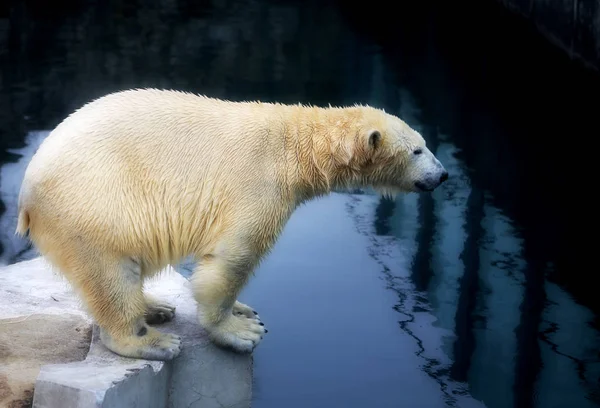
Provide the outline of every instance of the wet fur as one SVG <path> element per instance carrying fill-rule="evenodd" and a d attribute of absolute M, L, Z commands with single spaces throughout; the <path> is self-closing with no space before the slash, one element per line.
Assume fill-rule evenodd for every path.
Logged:
<path fill-rule="evenodd" d="M 200 321 L 217 344 L 248 353 L 257 345 L 266 330 L 251 308 L 235 301 L 250 276 L 273 245 L 297 205 L 340 188 L 371 186 L 382 190 L 411 191 L 412 180 L 404 180 L 412 148 L 425 145 L 423 139 L 400 119 L 368 106 L 320 107 L 249 102 L 230 102 L 182 92 L 148 89 L 119 92 L 93 101 L 67 117 L 46 139 L 29 163 L 20 193 L 17 234 L 28 235 L 43 255 L 66 276 L 75 287 L 102 330 L 102 340 L 112 351 L 125 356 L 164 360 L 174 358 L 180 351 L 179 337 L 150 328 L 146 322 L 173 318 L 170 306 L 144 296 L 143 283 L 146 278 L 192 254 L 199 263 L 191 280 L 200 311 Z"/>

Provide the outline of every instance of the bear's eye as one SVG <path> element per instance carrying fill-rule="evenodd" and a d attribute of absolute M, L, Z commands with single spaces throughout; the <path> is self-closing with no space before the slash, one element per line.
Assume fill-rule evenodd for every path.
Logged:
<path fill-rule="evenodd" d="M 422 154 L 422 152 L 423 152 L 421 148 L 419 148 L 413 151 L 415 152 L 412 152 L 416 155 Z"/>

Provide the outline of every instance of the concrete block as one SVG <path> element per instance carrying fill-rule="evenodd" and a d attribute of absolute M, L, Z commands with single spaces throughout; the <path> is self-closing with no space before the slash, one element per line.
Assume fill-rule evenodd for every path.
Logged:
<path fill-rule="evenodd" d="M 38 365 L 33 393 L 33 408 L 138 407 L 150 408 L 157 407 L 249 407 L 252 393 L 252 356 L 240 355 L 214 346 L 208 339 L 206 333 L 198 324 L 196 306 L 187 280 L 171 268 L 167 268 L 162 274 L 146 286 L 146 290 L 176 306 L 176 315 L 173 321 L 156 327 L 160 330 L 174 332 L 182 336 L 183 350 L 178 358 L 168 363 L 121 357 L 106 349 L 100 341 L 97 326 L 94 327 L 88 352 L 75 359 L 74 345 L 62 355 L 72 356 L 70 360 L 41 361 Z M 0 320 L 10 318 L 22 318 L 23 314 L 44 312 L 56 319 L 75 316 L 79 325 L 83 324 L 88 332 L 92 325 L 89 317 L 84 313 L 66 281 L 53 275 L 40 257 L 30 261 L 20 263 L 0 269 Z M 14 370 L 7 373 L 9 379 L 16 375 Z M 54 355 L 55 349 L 48 349 L 47 354 Z"/>
<path fill-rule="evenodd" d="M 40 259 L 5 267 L 0 268 L 0 407 L 18 406 L 23 407 L 31 406 L 34 392 L 34 385 L 41 367 L 48 364 L 57 364 L 84 360 L 89 350 L 92 333 L 92 322 L 81 310 L 64 281 L 53 275 Z"/>
<path fill-rule="evenodd" d="M 100 341 L 98 328 L 94 325 L 94 333 L 89 353 L 84 361 L 65 364 L 55 364 L 43 366 L 36 380 L 33 404 L 35 408 L 55 408 L 120 407 L 161 408 L 166 406 L 168 401 L 168 386 L 172 365 L 161 362 L 131 359 L 117 356 L 104 347 Z"/>

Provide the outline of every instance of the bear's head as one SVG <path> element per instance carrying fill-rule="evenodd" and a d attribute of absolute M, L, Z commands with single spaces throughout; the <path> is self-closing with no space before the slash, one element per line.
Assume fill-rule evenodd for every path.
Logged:
<path fill-rule="evenodd" d="M 339 146 L 345 153 L 337 156 L 343 158 L 341 177 L 347 186 L 369 186 L 383 194 L 391 196 L 403 192 L 431 192 L 448 179 L 448 172 L 427 146 L 422 136 L 399 118 L 381 110 L 369 107 L 360 107 L 361 114 L 354 116 L 349 132 L 339 139 Z"/>

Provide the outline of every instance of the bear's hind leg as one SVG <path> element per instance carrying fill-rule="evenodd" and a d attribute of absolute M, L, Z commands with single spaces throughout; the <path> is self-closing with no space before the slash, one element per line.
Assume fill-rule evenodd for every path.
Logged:
<path fill-rule="evenodd" d="M 236 301 L 237 296 L 245 284 L 251 271 L 246 269 L 251 263 L 238 260 L 230 260 L 224 257 L 210 256 L 204 258 L 201 265 L 197 266 L 191 279 L 195 298 L 199 305 L 198 315 L 202 326 L 207 330 L 210 339 L 216 344 L 223 347 L 230 348 L 238 352 L 252 352 L 261 340 L 263 335 L 267 332 L 263 324 L 254 314 L 250 307 Z"/>
<path fill-rule="evenodd" d="M 148 324 L 161 324 L 170 321 L 174 318 L 176 308 L 170 304 L 155 297 L 147 293 L 144 294 L 146 305 L 145 317 Z"/>
<path fill-rule="evenodd" d="M 116 354 L 126 357 L 154 360 L 171 360 L 179 354 L 181 345 L 180 336 L 168 333 L 163 333 L 147 325 L 145 318 L 147 306 L 142 287 L 142 277 L 140 265 L 134 259 L 126 258 L 117 261 L 101 259 L 93 260 L 87 259 L 78 261 L 68 276 L 80 289 L 83 298 L 89 310 L 100 329 L 100 339 L 105 346 Z"/>

